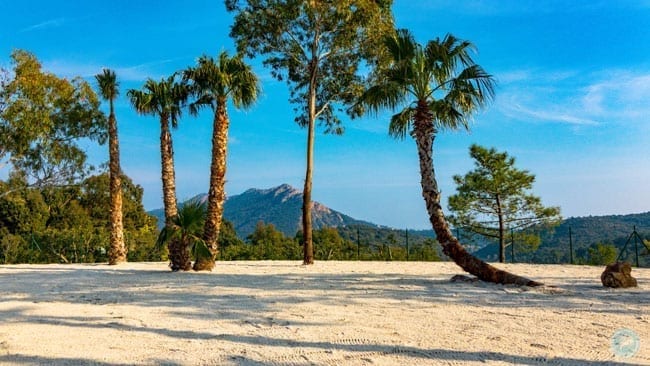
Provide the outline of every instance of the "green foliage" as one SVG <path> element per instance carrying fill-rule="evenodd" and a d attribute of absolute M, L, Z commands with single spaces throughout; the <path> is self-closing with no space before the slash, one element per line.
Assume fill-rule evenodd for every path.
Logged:
<path fill-rule="evenodd" d="M 407 244 L 407 236 L 405 231 L 385 228 L 376 228 L 363 225 L 351 225 L 336 228 L 340 235 L 346 242 L 352 243 L 354 247 L 354 251 L 352 259 L 356 259 L 357 244 L 359 247 L 359 259 L 364 260 L 391 260 L 407 260 L 406 250 Z M 437 261 L 441 260 L 440 247 L 435 239 L 425 236 L 413 231 L 409 231 L 408 236 L 408 260 L 421 261 Z"/>
<path fill-rule="evenodd" d="M 122 175 L 121 179 L 123 202 L 122 206 L 125 235 L 125 244 L 127 248 L 127 260 L 132 261 L 156 261 L 166 257 L 166 250 L 154 246 L 158 232 L 157 227 L 157 219 L 146 213 L 142 201 L 144 191 L 142 187 L 133 183 L 126 175 Z M 108 232 L 110 231 L 109 174 L 105 174 L 89 177 L 81 186 L 82 194 L 80 198 L 80 203 L 93 219 L 93 224 L 97 229 Z"/>
<path fill-rule="evenodd" d="M 139 114 L 158 116 L 167 123 L 171 123 L 171 127 L 177 127 L 178 119 L 182 114 L 182 109 L 189 96 L 190 91 L 187 84 L 178 80 L 178 75 L 175 73 L 167 78 L 163 78 L 158 82 L 152 79 L 148 79 L 145 83 L 142 90 L 130 89 L 127 93 L 131 103 Z"/>
<path fill-rule="evenodd" d="M 363 60 L 371 64 L 376 63 L 379 40 L 383 34 L 392 28 L 391 1 L 351 0 L 326 1 L 246 0 L 225 0 L 227 10 L 234 13 L 234 21 L 230 35 L 235 40 L 238 51 L 250 57 L 265 55 L 264 65 L 271 68 L 272 77 L 288 83 L 290 91 L 290 101 L 296 105 L 296 121 L 303 127 L 317 119 L 325 124 L 328 132 L 341 133 L 340 120 L 336 117 L 337 104 L 350 105 L 363 90 L 359 68 Z M 313 110 L 308 107 L 312 96 L 314 101 Z"/>
<path fill-rule="evenodd" d="M 25 51 L 17 50 L 11 54 L 13 66 L 13 78 L 8 78 L 6 71 L 0 83 L 0 169 L 3 160 L 8 158 L 14 169 L 23 172 L 31 185 L 42 187 L 46 186 L 74 184 L 87 175 L 93 168 L 86 163 L 86 153 L 78 144 L 80 139 L 88 139 L 104 144 L 106 139 L 107 129 L 106 117 L 99 108 L 99 100 L 89 84 L 80 78 L 66 79 L 44 71 L 35 56 Z"/>
<path fill-rule="evenodd" d="M 227 52 L 223 50 L 216 61 L 211 57 L 204 55 L 199 58 L 197 67 L 187 69 L 183 73 L 184 80 L 190 82 L 190 91 L 197 99 L 189 105 L 190 111 L 195 115 L 201 107 L 211 107 L 216 114 L 219 99 L 226 101 L 229 97 L 237 108 L 249 108 L 255 101 L 260 91 L 260 85 L 257 77 L 250 66 L 245 63 L 240 56 L 230 57 Z"/>
<path fill-rule="evenodd" d="M 424 46 L 416 42 L 414 37 L 407 29 L 400 29 L 384 37 L 383 47 L 386 53 L 386 60 L 375 68 L 371 76 L 370 86 L 363 94 L 357 104 L 357 115 L 368 111 L 375 114 L 384 109 L 391 110 L 404 108 L 390 118 L 389 134 L 396 138 L 404 138 L 411 131 L 426 135 L 433 135 L 441 128 L 455 129 L 469 127 L 469 121 L 472 113 L 490 101 L 494 93 L 494 79 L 479 66 L 475 64 L 472 58 L 473 44 L 450 35 L 430 41 Z"/>
<path fill-rule="evenodd" d="M 610 243 L 616 247 L 623 260 L 636 264 L 635 241 L 631 234 L 635 227 L 641 239 L 636 238 L 639 254 L 639 263 L 641 267 L 650 267 L 650 255 L 645 254 L 649 252 L 640 241 L 650 239 L 650 212 L 637 214 L 581 217 L 575 217 L 564 220 L 559 226 L 552 228 L 537 228 L 527 229 L 538 233 L 541 241 L 537 250 L 529 252 L 521 251 L 519 243 L 515 246 L 516 258 L 517 262 L 542 263 L 570 263 L 569 245 L 570 237 L 569 232 L 571 228 L 571 235 L 574 263 L 581 264 L 589 263 L 589 248 L 594 248 L 597 243 Z M 475 253 L 481 258 L 487 260 L 495 260 L 498 256 L 496 246 L 488 245 Z M 506 250 L 508 255 L 511 250 Z M 627 242 L 627 248 L 623 249 Z"/>
<path fill-rule="evenodd" d="M 399 231 L 384 229 L 392 232 L 394 236 L 391 240 L 389 234 L 374 228 L 360 226 L 361 239 L 358 246 L 357 241 L 348 238 L 353 232 L 356 238 L 356 229 L 348 227 L 332 228 L 324 228 L 313 231 L 313 240 L 316 260 L 357 260 L 357 249 L 359 252 L 358 260 L 388 260 L 403 261 L 407 260 L 404 238 L 399 236 Z M 298 260 L 302 258 L 302 232 L 298 231 L 293 238 L 286 236 L 271 224 L 258 223 L 254 232 L 248 236 L 245 243 L 235 238 L 231 223 L 227 222 L 221 227 L 220 238 L 220 260 Z M 434 239 L 414 235 L 409 241 L 409 260 L 439 261 L 440 257 L 438 253 L 439 247 Z M 224 236 L 231 237 L 227 242 Z"/>
<path fill-rule="evenodd" d="M 0 182 L 0 263 L 56 263 L 103 262 L 107 260 L 107 254 L 110 229 L 108 218 L 110 207 L 108 196 L 108 173 L 97 176 L 91 176 L 77 186 L 38 188 L 28 187 L 24 176 L 14 175 L 6 182 Z M 125 239 L 129 252 L 129 261 L 158 261 L 166 257 L 164 250 L 157 250 L 154 246 L 157 234 L 156 219 L 146 213 L 142 205 L 142 188 L 135 185 L 127 176 L 122 176 L 125 223 Z"/>
<path fill-rule="evenodd" d="M 101 96 L 112 104 L 119 94 L 119 84 L 117 80 L 115 72 L 109 69 L 103 69 L 102 73 L 95 76 L 99 89 Z"/>
<path fill-rule="evenodd" d="M 10 75 L 8 70 L 2 67 L 0 67 L 0 96 L 3 96 L 5 90 L 7 86 L 11 80 Z M 7 102 L 4 98 L 0 98 L 0 114 L 1 116 L 6 107 Z M 2 158 L 1 154 L 0 156 L 0 160 Z"/>
<path fill-rule="evenodd" d="M 474 159 L 475 169 L 463 176 L 456 175 L 453 178 L 457 186 L 457 193 L 449 197 L 450 221 L 454 226 L 462 228 L 465 233 L 476 234 L 489 239 L 495 239 L 504 244 L 513 239 L 519 246 L 519 250 L 533 250 L 539 245 L 538 234 L 523 229 L 534 227 L 552 227 L 558 225 L 561 221 L 560 211 L 558 207 L 543 207 L 540 198 L 530 193 L 535 179 L 534 175 L 525 170 L 520 170 L 515 167 L 515 159 L 505 152 L 501 153 L 493 149 L 488 149 L 475 144 L 470 147 L 470 156 Z"/>
<path fill-rule="evenodd" d="M 617 249 L 614 245 L 598 243 L 588 249 L 588 254 L 587 263 L 591 265 L 607 265 L 611 264 L 615 262 L 618 254 Z"/>
<path fill-rule="evenodd" d="M 356 259 L 356 245 L 350 241 L 347 241 L 342 238 L 336 228 L 322 228 L 313 232 L 313 240 L 315 251 L 315 259 L 320 260 L 349 260 Z"/>
<path fill-rule="evenodd" d="M 259 222 L 254 232 L 247 237 L 247 241 L 251 247 L 251 259 L 266 259 L 270 260 L 289 259 L 300 259 L 300 247 L 295 239 L 286 237 L 271 224 L 266 224 Z"/>
<path fill-rule="evenodd" d="M 179 209 L 177 214 L 172 220 L 172 224 L 165 226 L 159 235 L 156 244 L 157 247 L 162 248 L 163 244 L 167 244 L 174 242 L 182 248 L 182 250 L 191 253 L 194 258 L 212 258 L 204 240 L 201 236 L 206 217 L 206 209 L 205 204 L 197 201 L 189 202 Z"/>
<path fill-rule="evenodd" d="M 233 223 L 224 219 L 222 222 L 219 233 L 218 246 L 220 250 L 219 253 L 218 260 L 246 260 L 251 259 L 252 254 L 250 245 L 243 242 L 237 235 Z"/>

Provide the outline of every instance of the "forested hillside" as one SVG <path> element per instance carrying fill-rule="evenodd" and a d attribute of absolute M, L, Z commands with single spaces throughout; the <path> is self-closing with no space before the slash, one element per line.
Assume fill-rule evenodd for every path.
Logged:
<path fill-rule="evenodd" d="M 523 262 L 546 263 L 569 263 L 571 259 L 569 249 L 571 239 L 574 252 L 574 263 L 583 262 L 588 262 L 590 247 L 592 251 L 598 244 L 612 245 L 617 248 L 616 252 L 619 253 L 629 239 L 627 249 L 622 258 L 634 262 L 634 239 L 631 235 L 635 228 L 641 239 L 650 240 L 650 212 L 636 214 L 600 216 L 576 217 L 567 219 L 554 229 L 541 231 L 541 244 L 535 252 L 522 253 L 515 242 L 515 260 Z M 496 259 L 497 251 L 496 245 L 488 245 L 476 252 L 479 257 L 490 260 Z M 644 256 L 648 251 L 637 237 L 637 243 L 639 251 L 641 264 L 650 265 L 650 256 Z M 510 247 L 507 251 L 509 261 L 511 254 Z"/>

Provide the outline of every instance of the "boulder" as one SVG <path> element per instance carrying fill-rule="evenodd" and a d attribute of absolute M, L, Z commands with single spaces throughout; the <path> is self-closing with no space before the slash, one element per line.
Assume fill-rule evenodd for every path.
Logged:
<path fill-rule="evenodd" d="M 607 265 L 606 269 L 601 275 L 601 281 L 604 287 L 619 288 L 637 287 L 637 282 L 635 278 L 631 276 L 631 267 L 630 263 L 626 262 L 618 262 L 613 264 Z"/>
<path fill-rule="evenodd" d="M 456 274 L 458 275 L 454 275 L 450 280 L 450 282 L 466 282 L 471 283 L 479 281 L 479 279 L 475 277 L 465 276 L 467 275 Z"/>

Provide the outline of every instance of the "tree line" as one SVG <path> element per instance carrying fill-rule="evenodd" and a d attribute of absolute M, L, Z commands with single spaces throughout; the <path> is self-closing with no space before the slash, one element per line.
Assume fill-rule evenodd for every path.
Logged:
<path fill-rule="evenodd" d="M 165 226 L 156 242 L 167 245 L 172 270 L 211 270 L 219 253 L 219 238 L 222 225 L 229 117 L 227 111 L 228 100 L 237 108 L 251 107 L 259 92 L 259 81 L 244 58 L 261 57 L 275 78 L 287 83 L 298 124 L 306 129 L 306 158 L 301 247 L 303 264 L 312 264 L 315 256 L 314 237 L 311 221 L 313 161 L 316 128 L 319 124 L 325 133 L 343 134 L 341 113 L 356 118 L 386 110 L 394 113 L 390 119 L 388 134 L 397 139 L 414 138 L 420 167 L 422 195 L 432 227 L 444 254 L 465 270 L 486 281 L 535 285 L 539 283 L 498 269 L 471 255 L 454 235 L 443 212 L 433 159 L 435 139 L 446 130 L 469 129 L 473 114 L 488 105 L 494 95 L 495 78 L 474 61 L 475 45 L 450 34 L 420 44 L 408 30 L 395 28 L 391 9 L 392 1 L 345 0 L 335 1 L 225 0 L 226 9 L 235 16 L 230 34 L 236 44 L 238 53 L 234 57 L 223 51 L 217 58 L 202 55 L 195 66 L 178 71 L 159 81 L 148 79 L 141 89 L 126 91 L 130 102 L 139 113 L 158 116 L 160 121 L 161 174 L 165 215 Z M 109 263 L 116 264 L 128 259 L 123 211 L 119 202 L 124 190 L 119 159 L 119 144 L 113 102 L 119 91 L 117 76 L 110 70 L 104 70 L 95 77 L 99 93 L 109 104 L 108 119 L 99 109 L 99 99 L 89 84 L 79 78 L 69 81 L 41 71 L 36 57 L 22 50 L 13 53 L 13 78 L 4 73 L 0 102 L 1 158 L 7 158 L 16 172 L 22 172 L 24 184 L 34 187 L 55 187 L 78 186 L 92 169 L 85 162 L 85 154 L 75 143 L 83 137 L 103 144 L 108 138 L 109 150 L 110 246 L 107 254 Z M 213 113 L 212 154 L 207 206 L 204 213 L 200 207 L 176 208 L 172 131 L 184 111 L 195 114 L 206 107 Z"/>

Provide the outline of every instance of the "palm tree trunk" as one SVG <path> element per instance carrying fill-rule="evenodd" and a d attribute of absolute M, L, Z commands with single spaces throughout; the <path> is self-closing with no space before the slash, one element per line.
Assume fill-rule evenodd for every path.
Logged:
<path fill-rule="evenodd" d="M 165 215 L 165 225 L 168 226 L 172 225 L 172 220 L 177 214 L 177 207 L 175 187 L 175 174 L 173 156 L 173 148 L 171 135 L 169 127 L 169 121 L 168 116 L 162 116 L 160 121 L 161 123 L 161 135 L 160 139 L 161 151 L 162 178 L 163 194 L 163 199 Z"/>
<path fill-rule="evenodd" d="M 109 135 L 109 187 L 111 208 L 110 213 L 110 225 L 111 223 L 110 235 L 109 264 L 112 265 L 118 264 L 126 261 L 126 250 L 124 241 L 123 228 L 121 174 L 118 135 L 116 119 L 113 110 L 113 101 L 110 99 L 110 112 L 108 121 Z"/>
<path fill-rule="evenodd" d="M 313 156 L 315 132 L 316 106 L 316 94 L 317 60 L 314 58 L 311 63 L 310 71 L 311 73 L 308 101 L 308 125 L 306 174 L 305 179 L 303 193 L 302 219 L 303 239 L 303 265 L 309 265 L 314 263 L 314 250 L 312 236 L 312 220 L 311 211 L 312 203 L 311 199 L 313 171 Z"/>
<path fill-rule="evenodd" d="M 475 257 L 466 251 L 452 233 L 445 219 L 440 202 L 440 195 L 435 175 L 433 163 L 433 145 L 436 131 L 433 126 L 431 113 L 426 103 L 419 103 L 415 118 L 414 129 L 419 158 L 421 179 L 422 193 L 433 229 L 439 242 L 443 249 L 443 253 L 449 257 L 464 270 L 484 281 L 503 284 L 512 284 L 532 286 L 539 286 L 543 284 L 528 279 L 496 268 Z"/>
<path fill-rule="evenodd" d="M 212 270 L 215 265 L 215 261 L 218 251 L 218 238 L 224 210 L 224 203 L 226 198 L 225 189 L 226 160 L 228 136 L 229 122 L 226 109 L 226 99 L 221 97 L 217 101 L 217 108 L 213 122 L 212 149 L 212 155 L 210 181 L 210 186 L 208 196 L 208 200 L 207 215 L 204 228 L 203 238 L 211 254 L 211 258 L 197 258 L 194 265 L 194 270 Z"/>
<path fill-rule="evenodd" d="M 160 141 L 161 155 L 163 198 L 165 217 L 165 225 L 169 226 L 173 225 L 173 219 L 177 214 L 177 207 L 175 187 L 175 174 L 173 156 L 173 148 L 171 135 L 169 127 L 169 116 L 165 115 L 160 117 L 161 129 L 161 134 Z M 168 245 L 170 263 L 173 271 L 181 270 L 186 271 L 191 269 L 191 263 L 184 247 L 176 240 L 171 240 Z"/>

